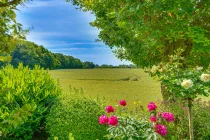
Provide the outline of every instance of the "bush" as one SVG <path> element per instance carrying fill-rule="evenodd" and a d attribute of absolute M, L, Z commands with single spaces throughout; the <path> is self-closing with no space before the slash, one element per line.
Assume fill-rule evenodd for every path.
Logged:
<path fill-rule="evenodd" d="M 167 110 L 172 112 L 176 115 L 175 118 L 175 122 L 172 124 L 168 126 L 169 132 L 169 133 L 167 136 L 168 139 L 189 139 L 187 111 L 187 104 L 185 100 L 181 101 L 179 101 L 168 103 L 170 102 L 161 102 L 162 106 L 161 110 Z M 193 109 L 192 114 L 193 114 L 194 130 L 194 139 L 199 140 L 210 139 L 210 119 L 209 121 L 210 115 L 210 102 L 202 102 L 201 99 L 198 99 L 194 101 L 193 105 Z"/>
<path fill-rule="evenodd" d="M 46 128 L 49 133 L 50 137 L 49 139 L 55 139 L 53 138 L 58 136 L 59 140 L 67 140 L 69 136 L 69 133 L 71 133 L 75 140 L 90 140 L 103 139 L 103 136 L 107 133 L 106 131 L 107 127 L 105 126 L 101 126 L 98 122 L 98 116 L 102 114 L 104 109 L 104 108 L 101 104 L 101 102 L 94 100 L 88 97 L 84 97 L 82 93 L 80 91 L 76 90 L 76 92 L 72 90 L 70 94 L 65 94 L 61 96 L 60 101 L 53 105 L 47 118 L 46 124 Z"/>
<path fill-rule="evenodd" d="M 45 71 L 38 66 L 31 70 L 27 67 L 23 67 L 21 63 L 16 70 L 10 65 L 3 68 L 0 72 L 0 131 L 2 139 L 11 139 L 9 140 L 16 139 L 14 140 L 21 139 L 25 139 L 23 140 L 31 139 L 35 131 L 39 130 L 39 127 L 44 125 L 44 121 L 47 113 L 52 104 L 61 91 L 58 85 L 50 75 L 47 71 Z"/>
<path fill-rule="evenodd" d="M 106 115 L 103 114 L 103 115 L 99 117 L 99 124 L 104 125 L 108 124 L 109 128 L 107 129 L 109 133 L 106 137 L 109 139 L 113 140 L 135 140 L 139 139 L 144 140 L 151 140 L 155 139 L 156 140 L 163 139 L 168 136 L 167 135 L 168 133 L 166 125 L 174 121 L 174 115 L 170 112 L 157 112 L 157 107 L 155 103 L 151 102 L 148 105 L 148 111 L 145 112 L 144 108 L 140 104 L 140 106 L 136 102 L 134 102 L 136 106 L 135 110 L 129 113 L 127 109 L 125 107 L 127 104 L 125 100 L 120 100 L 119 105 L 120 103 L 120 107 L 119 110 L 115 111 L 114 107 L 110 106 L 106 106 Z"/>

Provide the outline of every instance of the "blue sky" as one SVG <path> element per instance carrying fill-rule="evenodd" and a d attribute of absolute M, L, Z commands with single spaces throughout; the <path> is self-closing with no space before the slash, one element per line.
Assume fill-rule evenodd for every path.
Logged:
<path fill-rule="evenodd" d="M 121 61 L 115 57 L 110 48 L 102 43 L 94 41 L 98 38 L 99 32 L 97 28 L 93 28 L 88 24 L 95 19 L 94 15 L 93 15 L 88 12 L 82 12 L 77 9 L 70 3 L 66 3 L 65 0 L 33 0 L 33 2 L 29 2 L 23 6 L 18 7 L 19 11 L 16 12 L 17 16 L 17 21 L 24 25 L 23 28 L 29 28 L 34 27 L 27 36 L 27 40 L 34 42 L 37 44 L 45 46 L 48 49 L 53 52 L 60 53 L 67 55 L 70 55 L 83 61 L 89 61 L 93 62 L 97 64 L 110 64 L 114 65 L 123 64 L 130 64 L 130 62 L 125 61 Z"/>

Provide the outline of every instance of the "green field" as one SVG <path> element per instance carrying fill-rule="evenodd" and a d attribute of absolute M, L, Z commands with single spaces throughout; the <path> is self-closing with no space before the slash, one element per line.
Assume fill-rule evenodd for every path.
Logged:
<path fill-rule="evenodd" d="M 156 82 L 150 77 L 140 69 L 71 69 L 67 70 L 51 70 L 50 72 L 54 78 L 59 79 L 64 92 L 69 92 L 69 84 L 73 87 L 80 88 L 82 87 L 87 95 L 90 95 L 94 97 L 104 97 L 107 105 L 115 105 L 121 99 L 126 99 L 130 107 L 134 106 L 134 101 L 140 101 L 144 105 L 148 104 L 149 102 L 154 101 L 161 99 L 160 84 Z"/>

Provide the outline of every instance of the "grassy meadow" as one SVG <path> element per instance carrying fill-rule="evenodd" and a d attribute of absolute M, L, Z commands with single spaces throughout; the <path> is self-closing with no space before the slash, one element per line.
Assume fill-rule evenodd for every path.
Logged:
<path fill-rule="evenodd" d="M 147 105 L 151 101 L 155 101 L 161 98 L 160 87 L 160 83 L 156 82 L 146 73 L 141 69 L 69 69 L 67 70 L 51 70 L 50 73 L 54 78 L 59 80 L 64 92 L 68 92 L 70 86 L 77 88 L 83 88 L 86 95 L 89 95 L 93 97 L 98 97 L 105 98 L 106 105 L 116 105 L 120 99 L 126 99 L 130 107 L 134 107 L 134 101 L 140 101 L 142 105 Z"/>

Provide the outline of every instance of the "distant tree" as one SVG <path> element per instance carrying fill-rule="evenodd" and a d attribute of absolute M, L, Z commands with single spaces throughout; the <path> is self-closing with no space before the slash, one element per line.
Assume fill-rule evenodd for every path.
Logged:
<path fill-rule="evenodd" d="M 102 68 L 108 68 L 108 65 L 107 64 L 103 64 L 99 67 Z"/>
<path fill-rule="evenodd" d="M 83 64 L 81 60 L 76 58 L 74 59 L 76 66 L 75 68 L 83 68 Z"/>
<path fill-rule="evenodd" d="M 83 68 L 85 68 L 90 69 L 95 68 L 95 64 L 92 62 L 86 61 L 82 64 L 84 65 Z"/>
<path fill-rule="evenodd" d="M 67 61 L 64 55 L 60 53 L 56 53 L 55 55 L 56 59 L 60 62 L 57 68 L 59 69 L 63 69 L 69 65 L 66 63 Z"/>
<path fill-rule="evenodd" d="M 24 66 L 28 66 L 33 69 L 34 65 L 39 65 L 44 68 L 47 69 L 64 69 L 79 68 L 83 68 L 84 64 L 80 60 L 75 58 L 71 56 L 67 56 L 59 53 L 55 53 L 55 54 L 51 52 L 42 46 L 40 46 L 34 43 L 27 41 L 20 41 L 20 42 L 16 44 L 16 47 L 13 52 L 12 50 L 11 57 L 12 57 L 11 64 L 15 67 L 17 67 L 19 63 L 23 63 Z M 88 67 L 94 67 L 91 65 L 95 65 L 91 62 L 88 63 L 92 64 Z M 2 66 L 4 63 L 2 64 L 0 63 Z"/>
<path fill-rule="evenodd" d="M 97 64 L 95 64 L 95 68 L 99 68 L 99 65 Z"/>

